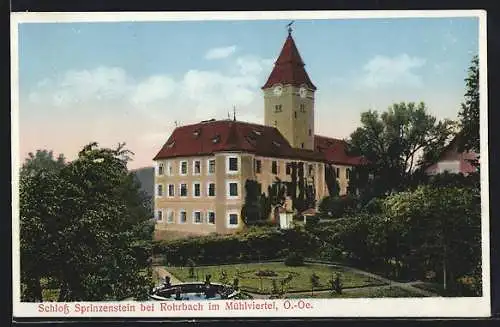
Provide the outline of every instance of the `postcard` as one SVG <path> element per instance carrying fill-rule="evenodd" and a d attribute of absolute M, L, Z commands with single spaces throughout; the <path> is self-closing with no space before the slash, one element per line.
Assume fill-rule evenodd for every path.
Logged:
<path fill-rule="evenodd" d="M 295 11 L 287 12 L 12 13 L 13 313 L 16 318 L 119 317 L 151 318 L 198 317 L 482 317 L 490 316 L 486 18 L 485 11 Z"/>

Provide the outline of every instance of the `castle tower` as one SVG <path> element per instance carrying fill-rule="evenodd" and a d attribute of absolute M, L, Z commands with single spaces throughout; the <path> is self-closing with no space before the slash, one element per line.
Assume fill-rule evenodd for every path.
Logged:
<path fill-rule="evenodd" d="M 304 67 L 305 65 L 302 60 L 291 34 L 291 28 L 289 28 L 287 37 L 280 54 L 266 83 L 262 88 L 264 95 L 265 121 L 266 125 L 275 127 L 280 131 L 293 147 L 314 150 L 314 96 L 316 88 L 310 79 Z"/>

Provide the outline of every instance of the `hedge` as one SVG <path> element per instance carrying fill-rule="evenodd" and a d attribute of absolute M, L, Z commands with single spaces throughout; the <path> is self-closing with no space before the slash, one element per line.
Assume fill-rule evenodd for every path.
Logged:
<path fill-rule="evenodd" d="M 315 237 L 301 229 L 289 229 L 287 230 L 255 230 L 240 234 L 220 236 L 215 235 L 203 236 L 165 241 L 157 241 L 154 246 L 154 254 L 164 256 L 167 265 L 172 265 L 185 266 L 188 259 L 192 259 L 198 264 L 218 264 L 238 262 L 245 262 L 257 260 L 269 260 L 282 258 L 292 251 L 302 253 L 306 255 L 318 246 Z"/>

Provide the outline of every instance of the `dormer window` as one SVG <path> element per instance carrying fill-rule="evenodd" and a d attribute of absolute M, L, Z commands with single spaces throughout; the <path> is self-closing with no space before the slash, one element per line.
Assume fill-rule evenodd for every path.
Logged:
<path fill-rule="evenodd" d="M 252 133 L 258 136 L 261 136 L 262 134 L 262 132 L 258 130 L 253 130 Z"/>
<path fill-rule="evenodd" d="M 274 141 L 272 142 L 274 146 L 279 147 L 282 145 L 278 142 L 276 141 Z"/>
<path fill-rule="evenodd" d="M 215 144 L 220 142 L 220 135 L 218 135 L 213 138 L 212 139 L 212 143 L 213 143 Z"/>
<path fill-rule="evenodd" d="M 196 130 L 193 132 L 193 136 L 196 138 L 200 135 L 201 131 L 200 130 Z"/>
<path fill-rule="evenodd" d="M 167 146 L 168 148 L 172 148 L 175 144 L 175 140 L 173 140 L 167 144 Z"/>

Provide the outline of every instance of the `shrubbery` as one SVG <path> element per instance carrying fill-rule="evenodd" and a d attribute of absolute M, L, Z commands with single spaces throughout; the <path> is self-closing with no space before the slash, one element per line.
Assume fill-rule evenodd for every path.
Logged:
<path fill-rule="evenodd" d="M 350 195 L 346 195 L 339 197 L 334 197 L 330 196 L 323 198 L 319 206 L 319 209 L 323 217 L 328 218 L 328 217 L 337 218 L 343 217 L 344 215 L 352 213 L 357 210 L 358 202 L 354 196 Z"/>
<path fill-rule="evenodd" d="M 295 252 L 290 252 L 283 263 L 287 266 L 300 266 L 304 265 L 304 257 L 301 255 Z"/>
<path fill-rule="evenodd" d="M 222 236 L 217 236 L 213 235 L 207 236 L 156 242 L 154 248 L 155 255 L 164 255 L 168 265 L 186 265 L 188 259 L 194 260 L 198 264 L 220 264 L 232 262 L 278 259 L 283 257 L 291 248 L 304 254 L 309 253 L 314 250 L 317 246 L 315 238 L 305 231 L 301 229 L 273 230 L 252 228 L 246 232 L 232 235 Z"/>

